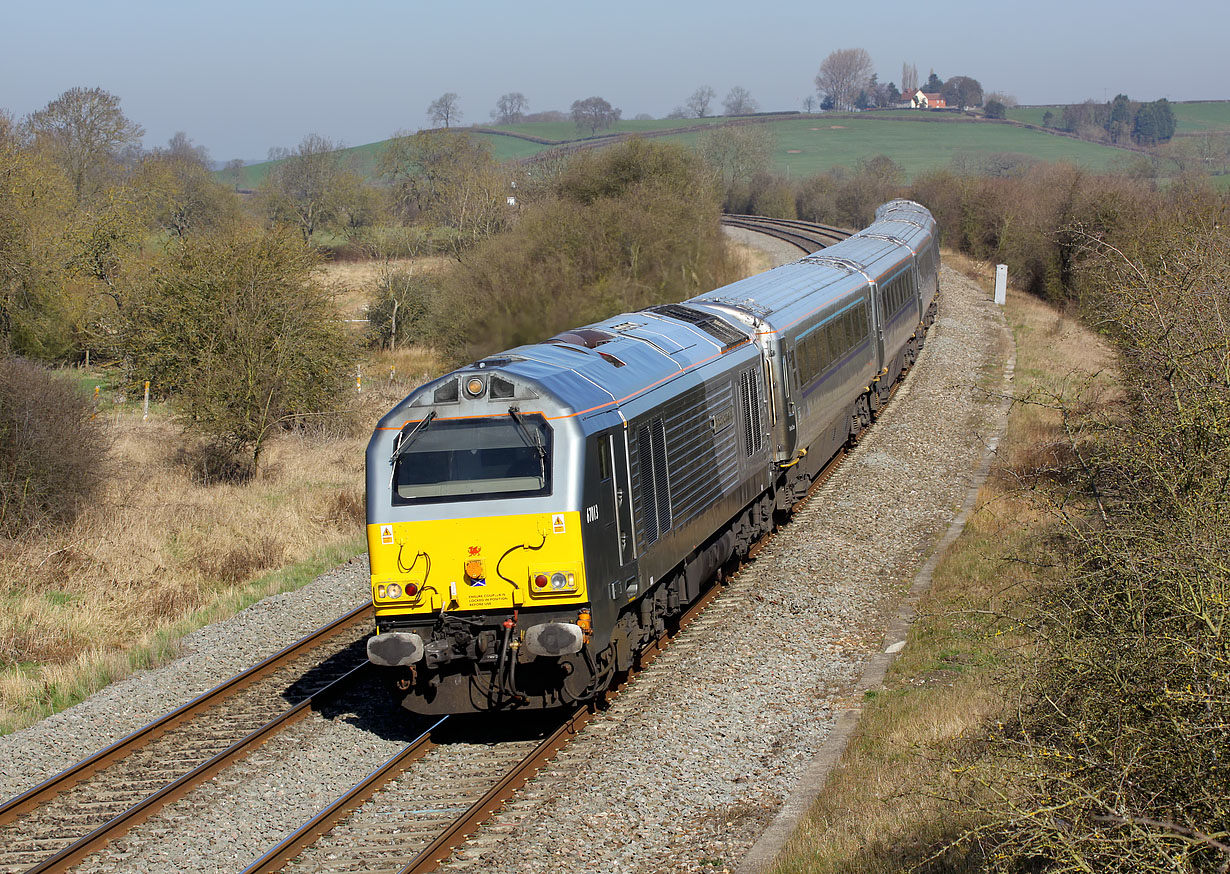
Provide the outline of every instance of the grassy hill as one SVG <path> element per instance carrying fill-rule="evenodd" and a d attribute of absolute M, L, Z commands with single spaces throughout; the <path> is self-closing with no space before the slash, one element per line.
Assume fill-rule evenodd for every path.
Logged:
<path fill-rule="evenodd" d="M 982 157 L 1006 153 L 1023 155 L 1046 161 L 1068 161 L 1095 171 L 1113 170 L 1131 157 L 1129 151 L 1014 125 L 976 120 L 953 113 L 894 112 L 782 116 L 768 117 L 760 121 L 775 139 L 774 168 L 793 177 L 811 175 L 841 166 L 851 168 L 866 159 L 883 153 L 904 167 L 910 178 L 927 170 L 950 165 L 955 157 L 974 164 Z M 556 145 L 583 143 L 589 140 L 570 122 L 535 122 L 473 130 L 474 135 L 488 143 L 498 161 L 523 160 Z M 663 138 L 693 146 L 704 132 L 695 129 L 727 123 L 724 118 L 621 121 L 603 134 L 635 134 Z M 1179 136 L 1207 133 L 1230 134 L 1230 102 L 1173 103 Z M 385 140 L 343 150 L 357 172 L 374 179 Z M 1043 113 L 1058 107 L 1030 106 L 1010 109 L 1009 120 L 1041 126 Z M 240 187 L 256 188 L 276 162 L 264 162 L 244 168 Z"/>

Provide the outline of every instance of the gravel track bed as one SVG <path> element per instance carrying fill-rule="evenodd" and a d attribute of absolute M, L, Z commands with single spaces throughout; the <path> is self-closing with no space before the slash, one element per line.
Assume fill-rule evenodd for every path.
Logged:
<path fill-rule="evenodd" d="M 410 719 L 395 711 L 385 696 L 370 696 L 366 703 L 356 694 L 325 713 L 314 713 L 282 732 L 247 757 L 171 805 L 74 869 L 79 874 L 115 874 L 139 871 L 143 874 L 179 874 L 183 872 L 240 872 L 416 737 Z"/>
<path fill-rule="evenodd" d="M 782 533 L 774 537 L 720 598 L 666 652 L 455 856 L 445 870 L 640 872 L 730 870 L 761 834 L 826 737 L 868 657 L 882 650 L 883 633 L 913 575 L 956 513 L 983 455 L 983 438 L 995 413 L 996 400 L 977 386 L 981 375 L 1001 367 L 1007 348 L 1001 312 L 975 284 L 945 268 L 940 312 L 919 361 L 876 426 Z"/>
<path fill-rule="evenodd" d="M 787 242 L 749 229 L 729 226 L 723 226 L 723 231 L 728 237 L 738 243 L 759 249 L 769 256 L 774 266 L 792 262 L 801 258 L 805 254 L 797 247 Z"/>
<path fill-rule="evenodd" d="M 271 596 L 231 617 L 187 635 L 183 642 L 183 656 L 160 668 L 141 672 L 109 686 L 74 707 L 0 739 L 0 798 L 7 799 L 28 789 L 242 671 L 371 598 L 366 559 L 361 557 L 330 571 L 296 592 Z"/>

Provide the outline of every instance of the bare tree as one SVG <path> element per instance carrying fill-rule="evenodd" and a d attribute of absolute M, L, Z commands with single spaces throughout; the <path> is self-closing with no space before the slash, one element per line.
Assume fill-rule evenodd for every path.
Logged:
<path fill-rule="evenodd" d="M 127 147 L 138 145 L 145 131 L 141 126 L 127 118 L 120 109 L 120 98 L 101 89 L 75 87 L 63 93 L 44 108 L 31 114 L 26 124 L 37 141 L 46 146 L 55 161 L 66 171 L 79 201 L 94 191 L 100 184 L 99 176 L 108 164 L 116 162 Z"/>
<path fill-rule="evenodd" d="M 296 226 L 300 231 L 305 243 L 310 242 L 315 231 L 342 218 L 345 196 L 354 183 L 353 174 L 345 168 L 339 151 L 341 145 L 317 134 L 308 134 L 296 149 L 271 169 L 262 187 L 263 198 L 268 215 L 274 222 Z"/>
<path fill-rule="evenodd" d="M 571 115 L 579 130 L 590 129 L 592 135 L 596 134 L 597 130 L 611 127 L 621 117 L 621 110 L 612 107 L 610 103 L 603 98 L 595 96 L 582 100 L 574 101 L 571 106 Z"/>
<path fill-rule="evenodd" d="M 913 64 L 903 62 L 901 91 L 902 95 L 907 96 L 911 95 L 918 90 L 919 83 L 917 67 Z"/>
<path fill-rule="evenodd" d="M 511 92 L 501 96 L 497 101 L 496 107 L 491 113 L 492 118 L 499 124 L 513 124 L 523 121 L 525 112 L 528 108 L 528 102 L 524 95 L 519 92 Z"/>
<path fill-rule="evenodd" d="M 829 54 L 822 63 L 815 79 L 816 88 L 830 97 L 837 109 L 846 110 L 853 109 L 859 93 L 867 88 L 873 69 L 872 61 L 869 55 L 863 48 L 837 50 Z"/>
<path fill-rule="evenodd" d="M 749 115 L 758 111 L 758 104 L 747 90 L 740 86 L 734 86 L 723 100 L 724 113 L 728 116 Z"/>
<path fill-rule="evenodd" d="M 767 170 L 771 161 L 775 143 L 773 138 L 764 125 L 745 126 L 717 126 L 710 132 L 703 134 L 697 144 L 697 149 L 707 168 L 706 177 L 712 182 L 725 188 L 735 182 L 750 179 L 754 174 Z"/>
<path fill-rule="evenodd" d="M 715 97 L 716 93 L 714 89 L 708 85 L 704 85 L 697 88 L 687 100 L 686 105 L 687 109 L 698 118 L 703 118 L 708 115 L 711 102 Z"/>
<path fill-rule="evenodd" d="M 430 104 L 427 111 L 432 123 L 437 126 L 450 127 L 452 123 L 459 122 L 463 116 L 458 103 L 459 95 L 453 92 L 447 92 Z"/>
<path fill-rule="evenodd" d="M 244 172 L 245 164 L 243 159 L 235 158 L 226 162 L 224 169 L 226 176 L 233 184 L 235 191 L 239 190 L 244 179 Z"/>
<path fill-rule="evenodd" d="M 815 94 L 810 94 L 803 100 L 802 104 L 805 112 L 810 114 L 815 112 L 819 107 L 819 99 Z"/>
<path fill-rule="evenodd" d="M 1004 92 L 993 91 L 985 94 L 984 100 L 988 103 L 994 101 L 1000 103 L 1006 108 L 1013 108 L 1018 105 L 1018 101 L 1015 96 Z"/>
<path fill-rule="evenodd" d="M 206 147 L 194 144 L 184 131 L 177 131 L 168 142 L 167 152 L 176 159 L 194 162 L 208 168 L 210 163 L 209 153 Z"/>

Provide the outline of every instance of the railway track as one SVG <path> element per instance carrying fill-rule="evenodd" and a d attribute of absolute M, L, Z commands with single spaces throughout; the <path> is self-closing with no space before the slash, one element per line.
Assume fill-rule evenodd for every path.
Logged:
<path fill-rule="evenodd" d="M 541 730 L 542 738 L 476 739 L 459 717 L 444 717 L 243 872 L 247 874 L 272 874 L 278 872 L 325 874 L 366 870 L 416 874 L 435 870 L 578 733 L 596 712 L 594 706 L 584 705 L 552 723 L 544 723 L 544 717 L 530 715 L 524 730 Z M 626 690 L 634 676 L 654 661 L 684 629 L 698 620 L 726 589 L 725 585 L 713 584 L 669 632 L 641 652 L 632 671 L 605 694 L 609 700 Z M 792 508 L 798 510 L 832 475 L 847 453 L 843 449 L 817 474 L 806 495 Z M 767 534 L 751 549 L 749 559 L 754 557 L 775 534 Z"/>
<path fill-rule="evenodd" d="M 721 219 L 722 224 L 745 229 L 770 236 L 788 243 L 808 254 L 848 238 L 851 234 L 848 230 L 804 221 L 745 215 L 724 214 Z"/>
<path fill-rule="evenodd" d="M 370 631 L 370 605 L 361 606 L 123 739 L 0 805 L 0 874 L 40 874 L 65 871 L 241 757 L 362 676 L 368 663 L 360 643 Z"/>

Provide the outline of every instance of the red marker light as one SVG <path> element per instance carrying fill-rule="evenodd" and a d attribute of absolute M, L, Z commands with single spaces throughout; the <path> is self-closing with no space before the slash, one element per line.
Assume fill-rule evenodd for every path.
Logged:
<path fill-rule="evenodd" d="M 414 596 L 418 593 L 418 588 L 416 584 L 410 583 L 405 584 L 405 594 L 408 596 Z"/>
<path fill-rule="evenodd" d="M 534 582 L 537 587 L 542 588 L 546 587 L 548 583 L 548 577 L 544 574 L 539 574 L 535 577 Z"/>

